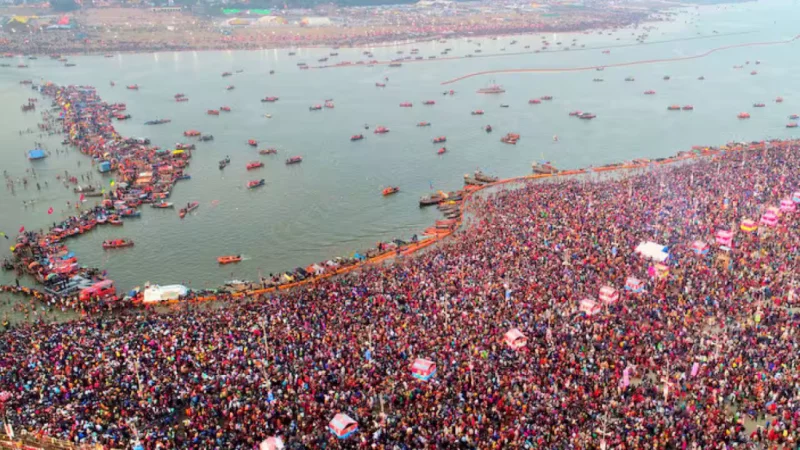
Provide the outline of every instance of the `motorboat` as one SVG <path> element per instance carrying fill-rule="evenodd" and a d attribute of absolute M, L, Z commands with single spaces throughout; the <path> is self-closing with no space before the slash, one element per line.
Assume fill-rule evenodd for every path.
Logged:
<path fill-rule="evenodd" d="M 388 196 L 396 193 L 399 192 L 399 187 L 395 186 L 391 186 L 382 190 L 382 195 L 384 196 Z"/>
<path fill-rule="evenodd" d="M 247 188 L 250 189 L 258 188 L 259 187 L 264 186 L 265 182 L 265 179 L 262 179 L 258 180 L 252 180 L 247 183 Z"/>
<path fill-rule="evenodd" d="M 681 107 L 682 106 L 673 104 L 667 107 L 667 110 L 673 111 L 677 111 L 681 110 Z"/>
<path fill-rule="evenodd" d="M 259 150 L 259 154 L 262 155 L 272 155 L 277 154 L 277 149 L 273 148 L 267 148 L 269 149 L 265 149 Z"/>
<path fill-rule="evenodd" d="M 384 134 L 389 132 L 390 130 L 387 128 L 383 126 L 377 126 L 374 131 L 375 134 Z"/>
<path fill-rule="evenodd" d="M 580 120 L 581 119 L 586 120 L 590 120 L 596 118 L 596 115 L 592 113 L 586 112 L 585 112 L 578 116 Z"/>
<path fill-rule="evenodd" d="M 286 166 L 287 165 L 289 165 L 301 163 L 303 160 L 304 159 L 300 156 L 294 156 L 289 158 L 285 161 Z"/>
<path fill-rule="evenodd" d="M 247 162 L 246 169 L 249 170 L 253 170 L 259 168 L 264 167 L 264 163 L 260 161 L 252 161 L 248 163 Z"/>
<path fill-rule="evenodd" d="M 445 136 L 437 136 L 439 137 L 435 137 L 432 142 L 435 143 L 442 143 L 447 141 L 445 140 L 447 140 Z"/>
<path fill-rule="evenodd" d="M 746 112 L 741 112 L 736 116 L 740 119 L 748 119 L 750 118 L 750 114 Z"/>
<path fill-rule="evenodd" d="M 247 144 L 252 147 L 256 147 L 258 144 L 258 143 L 256 140 L 252 139 L 249 140 L 248 140 Z"/>
<path fill-rule="evenodd" d="M 276 102 L 280 99 L 278 98 L 280 97 L 270 96 L 262 99 L 261 98 L 261 102 L 265 102 L 272 103 Z"/>
<path fill-rule="evenodd" d="M 418 124 L 417 122 L 417 127 L 427 127 L 431 125 L 430 122 L 419 122 Z"/>
<path fill-rule="evenodd" d="M 195 201 L 187 204 L 187 206 L 179 210 L 179 216 L 181 219 L 185 217 L 188 213 L 193 211 L 199 207 L 199 202 Z"/>
<path fill-rule="evenodd" d="M 161 209 L 173 208 L 174 204 L 170 202 L 166 202 L 162 201 L 163 202 L 156 203 L 152 203 L 151 206 L 152 208 Z"/>
<path fill-rule="evenodd" d="M 363 134 L 359 134 L 351 136 L 350 140 L 353 141 L 363 140 L 364 138 Z"/>
<path fill-rule="evenodd" d="M 471 115 L 483 115 L 484 113 L 484 111 L 482 110 L 475 110 L 471 112 Z"/>
<path fill-rule="evenodd" d="M 229 255 L 225 256 L 221 256 L 217 258 L 218 263 L 222 265 L 230 264 L 233 263 L 237 263 L 241 261 L 242 261 L 242 257 L 239 255 Z"/>
<path fill-rule="evenodd" d="M 131 247 L 135 244 L 132 240 L 128 239 L 113 239 L 111 240 L 107 240 L 103 241 L 102 246 L 105 249 L 123 248 L 127 247 Z"/>
<path fill-rule="evenodd" d="M 439 149 L 438 148 L 437 153 L 438 155 L 442 155 L 442 154 L 446 153 L 447 150 L 446 147 L 443 147 Z"/>
<path fill-rule="evenodd" d="M 530 104 L 540 104 L 543 102 L 539 99 L 531 99 L 527 102 Z"/>

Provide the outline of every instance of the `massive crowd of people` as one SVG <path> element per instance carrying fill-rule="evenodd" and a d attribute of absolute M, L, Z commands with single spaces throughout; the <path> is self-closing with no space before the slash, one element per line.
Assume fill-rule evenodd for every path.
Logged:
<path fill-rule="evenodd" d="M 0 393 L 7 421 L 18 427 L 75 442 L 127 448 L 139 441 L 147 449 L 253 448 L 269 436 L 280 436 L 289 448 L 451 449 L 562 448 L 680 449 L 797 448 L 800 436 L 800 375 L 796 366 L 800 318 L 795 314 L 799 229 L 793 208 L 800 199 L 800 140 L 738 146 L 679 166 L 654 166 L 624 179 L 589 179 L 526 184 L 475 197 L 467 204 L 468 226 L 450 240 L 421 254 L 278 294 L 231 302 L 210 308 L 188 305 L 169 313 L 133 311 L 56 324 L 24 324 L 7 331 L 0 340 Z M 339 412 L 356 420 L 359 430 L 343 440 L 330 433 L 328 423 Z M 645 240 L 663 245 L 670 256 L 661 265 L 633 250 Z M 413 377 L 410 368 L 417 357 L 434 361 L 438 370 L 428 382 Z M 514 328 L 527 337 L 527 345 L 514 351 L 503 339 Z M 622 294 L 616 302 L 601 303 L 598 291 L 607 285 Z M 584 299 L 597 299 L 597 308 L 580 307 Z M 642 280 L 644 291 L 629 282 L 630 276 Z M 783 209 L 775 225 L 772 207 Z"/>

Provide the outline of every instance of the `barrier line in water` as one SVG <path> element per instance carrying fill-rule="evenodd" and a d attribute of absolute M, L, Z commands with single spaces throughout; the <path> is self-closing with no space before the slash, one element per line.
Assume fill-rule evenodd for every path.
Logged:
<path fill-rule="evenodd" d="M 392 60 L 379 61 L 362 64 L 344 64 L 309 66 L 311 69 L 323 69 L 353 67 L 358 67 L 380 65 L 386 65 L 397 62 L 405 64 L 449 61 L 466 59 L 493 58 L 539 54 L 554 54 L 560 52 L 554 51 L 547 51 L 543 53 L 541 50 L 530 50 L 526 51 L 483 54 L 470 54 L 470 56 L 451 56 L 439 58 L 416 60 L 406 59 L 394 61 Z M 639 47 L 649 45 L 655 45 L 668 43 L 710 39 L 722 37 L 726 37 L 750 34 L 757 32 L 757 30 L 748 31 L 735 32 L 702 36 L 697 36 L 648 42 L 621 44 L 594 47 L 572 48 L 569 52 L 578 52 L 625 48 L 630 47 Z"/>
<path fill-rule="evenodd" d="M 737 48 L 786 44 L 790 43 L 800 38 L 800 34 L 790 39 L 779 41 L 773 41 L 735 44 L 714 48 L 705 52 L 696 55 L 679 57 L 644 60 L 589 66 L 566 68 L 538 68 L 516 69 L 502 69 L 476 72 L 442 82 L 441 85 L 448 85 L 466 79 L 478 76 L 508 73 L 547 73 L 576 72 L 592 70 L 599 68 L 609 68 L 662 63 L 683 61 L 704 58 L 716 52 Z"/>

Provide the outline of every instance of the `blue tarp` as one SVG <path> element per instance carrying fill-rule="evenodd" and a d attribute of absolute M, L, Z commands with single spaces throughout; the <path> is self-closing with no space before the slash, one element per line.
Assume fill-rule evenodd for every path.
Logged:
<path fill-rule="evenodd" d="M 28 151 L 28 158 L 31 160 L 42 159 L 46 157 L 47 156 L 43 149 L 33 149 Z"/>

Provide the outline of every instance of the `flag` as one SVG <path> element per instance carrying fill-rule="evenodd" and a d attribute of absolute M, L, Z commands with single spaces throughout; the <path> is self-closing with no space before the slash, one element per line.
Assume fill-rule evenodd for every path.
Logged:
<path fill-rule="evenodd" d="M 25 231 L 25 227 L 23 226 L 21 226 L 19 230 L 19 233 L 23 233 Z"/>
<path fill-rule="evenodd" d="M 85 196 L 82 192 L 82 194 L 80 194 L 79 200 L 80 202 L 84 202 L 85 200 Z"/>
<path fill-rule="evenodd" d="M 47 213 L 51 215 L 51 213 L 52 215 L 54 211 L 53 207 L 50 207 L 47 212 Z"/>
<path fill-rule="evenodd" d="M 115 185 L 115 181 L 113 180 L 110 181 L 110 186 L 114 187 L 113 186 Z"/>
<path fill-rule="evenodd" d="M 371 351 L 368 349 L 367 349 L 364 354 L 365 358 L 367 361 L 371 361 Z"/>
<path fill-rule="evenodd" d="M 692 367 L 691 371 L 691 375 L 692 377 L 696 376 L 699 370 L 699 363 L 695 362 Z"/>
<path fill-rule="evenodd" d="M 267 400 L 269 404 L 275 400 L 272 392 L 271 391 L 268 393 L 268 397 Z"/>

